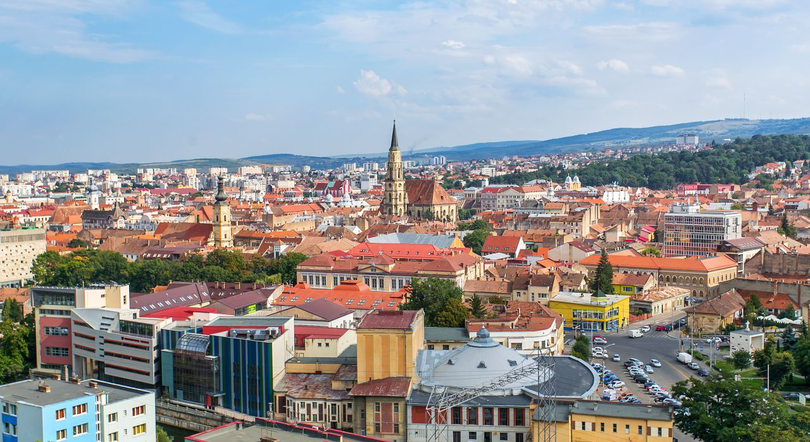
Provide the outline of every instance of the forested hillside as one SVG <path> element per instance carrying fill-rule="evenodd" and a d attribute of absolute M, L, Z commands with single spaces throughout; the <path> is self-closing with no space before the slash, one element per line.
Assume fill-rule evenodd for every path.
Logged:
<path fill-rule="evenodd" d="M 644 186 L 653 189 L 669 189 L 681 183 L 745 183 L 748 179 L 747 175 L 756 167 L 770 162 L 803 160 L 810 159 L 810 135 L 777 135 L 771 136 L 755 135 L 749 139 L 739 138 L 732 142 L 695 152 L 688 151 L 670 152 L 657 155 L 638 155 L 625 159 L 602 163 L 594 163 L 572 172 L 556 168 L 544 168 L 535 172 L 510 174 L 492 178 L 490 184 L 521 184 L 534 179 L 549 179 L 558 183 L 563 182 L 568 173 L 576 173 L 584 185 L 602 185 L 616 182 L 625 186 Z"/>

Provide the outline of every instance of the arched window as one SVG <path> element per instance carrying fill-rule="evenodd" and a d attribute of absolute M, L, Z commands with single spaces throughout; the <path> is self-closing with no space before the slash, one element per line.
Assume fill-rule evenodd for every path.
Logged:
<path fill-rule="evenodd" d="M 668 274 L 666 277 L 666 282 L 669 283 L 670 281 L 670 277 Z"/>

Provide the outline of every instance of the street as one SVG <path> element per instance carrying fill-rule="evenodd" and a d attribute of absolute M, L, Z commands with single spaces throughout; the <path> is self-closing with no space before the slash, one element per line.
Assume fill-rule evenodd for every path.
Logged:
<path fill-rule="evenodd" d="M 650 378 L 668 391 L 671 391 L 672 385 L 693 376 L 698 377 L 697 372 L 680 363 L 676 359 L 679 349 L 679 339 L 677 330 L 671 332 L 655 331 L 655 326 L 661 324 L 668 324 L 685 316 L 683 313 L 672 316 L 666 315 L 660 318 L 653 318 L 633 324 L 630 329 L 639 329 L 644 325 L 649 325 L 652 329 L 641 338 L 629 338 L 629 329 L 618 332 L 598 333 L 608 341 L 607 345 L 591 345 L 604 348 L 606 353 L 606 359 L 592 359 L 591 363 L 599 363 L 604 365 L 625 382 L 625 390 L 630 392 L 644 403 L 654 403 L 653 398 L 647 394 L 642 385 L 634 383 L 622 364 L 630 358 L 636 358 L 648 365 L 653 358 L 661 362 L 662 367 L 654 367 L 654 373 L 648 374 Z M 679 442 L 691 441 L 695 440 L 676 429 L 674 433 Z M 613 362 L 611 358 L 617 353 L 620 357 L 620 362 Z M 573 332 L 566 335 L 566 340 L 574 340 Z M 695 360 L 703 368 L 707 368 L 705 364 Z M 688 346 L 686 340 L 683 345 Z"/>

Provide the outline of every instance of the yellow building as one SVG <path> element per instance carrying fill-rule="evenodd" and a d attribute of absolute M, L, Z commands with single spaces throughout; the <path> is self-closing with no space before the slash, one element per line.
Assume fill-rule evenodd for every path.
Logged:
<path fill-rule="evenodd" d="M 406 438 L 406 402 L 413 380 L 417 379 L 416 360 L 418 351 L 425 347 L 424 311 L 395 311 L 373 310 L 363 318 L 357 328 L 357 384 L 352 388 L 350 395 L 354 400 L 354 432 L 376 437 L 395 442 L 404 442 Z"/>
<path fill-rule="evenodd" d="M 629 326 L 629 297 L 620 295 L 606 295 L 598 296 L 587 293 L 561 292 L 549 301 L 549 307 L 554 311 L 562 315 L 565 320 L 566 329 L 577 329 L 581 331 L 606 331 L 615 330 Z"/>
<path fill-rule="evenodd" d="M 668 406 L 595 401 L 557 401 L 555 408 L 550 413 L 554 422 L 557 442 L 671 442 L 673 438 L 673 409 Z M 542 409 L 538 408 L 533 414 L 532 425 L 532 440 L 542 440 L 543 423 L 541 417 Z"/>

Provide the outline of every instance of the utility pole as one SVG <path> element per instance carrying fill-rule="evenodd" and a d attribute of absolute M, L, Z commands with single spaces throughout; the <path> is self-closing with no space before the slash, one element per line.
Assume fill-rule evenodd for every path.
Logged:
<path fill-rule="evenodd" d="M 769 371 L 770 373 L 770 364 L 767 365 L 766 385 L 767 392 L 770 392 Z"/>

